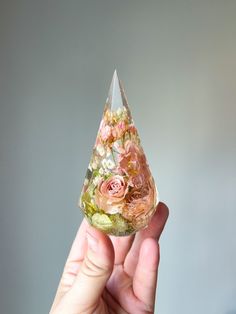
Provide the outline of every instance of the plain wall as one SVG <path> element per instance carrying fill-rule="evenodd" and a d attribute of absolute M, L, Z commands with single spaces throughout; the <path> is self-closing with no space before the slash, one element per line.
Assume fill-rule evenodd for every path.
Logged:
<path fill-rule="evenodd" d="M 236 1 L 182 0 L 143 1 L 105 0 L 92 1 L 32 0 L 0 0 L 0 250 L 0 314 L 41 314 L 49 312 L 68 251 L 82 218 L 77 203 L 97 131 L 114 68 L 124 83 L 131 109 L 151 168 L 160 192 L 161 199 L 167 203 L 170 209 L 170 217 L 161 240 L 161 259 L 156 307 L 156 314 L 236 314 L 236 125 Z"/>

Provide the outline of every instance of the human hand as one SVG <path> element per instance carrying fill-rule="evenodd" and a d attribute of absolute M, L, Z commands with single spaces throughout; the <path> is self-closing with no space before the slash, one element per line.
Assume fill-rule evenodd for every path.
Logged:
<path fill-rule="evenodd" d="M 123 237 L 110 237 L 99 231 L 91 227 L 84 218 L 77 234 L 68 257 L 58 289 L 51 309 L 50 314 L 81 314 L 130 313 L 137 314 L 154 313 L 155 297 L 158 266 L 160 257 L 158 241 L 168 217 L 168 207 L 164 204 L 159 202 L 156 212 L 147 228 L 140 231 L 134 235 Z"/>

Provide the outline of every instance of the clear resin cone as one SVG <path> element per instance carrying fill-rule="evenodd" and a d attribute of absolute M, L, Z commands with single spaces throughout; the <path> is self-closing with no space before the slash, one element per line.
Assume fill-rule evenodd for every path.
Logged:
<path fill-rule="evenodd" d="M 158 201 L 155 183 L 151 173 L 143 150 L 141 146 L 137 130 L 133 122 L 124 91 L 115 71 L 112 80 L 101 123 L 98 132 L 91 159 L 89 164 L 81 194 L 79 204 L 90 224 L 106 233 L 111 235 L 122 236 L 131 234 L 147 226 L 154 212 Z"/>

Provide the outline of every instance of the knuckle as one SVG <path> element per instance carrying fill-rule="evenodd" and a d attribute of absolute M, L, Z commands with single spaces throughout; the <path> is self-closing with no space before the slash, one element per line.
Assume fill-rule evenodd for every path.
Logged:
<path fill-rule="evenodd" d="M 108 266 L 104 265 L 100 265 L 96 262 L 95 262 L 88 256 L 86 256 L 84 260 L 83 266 L 81 269 L 81 270 L 86 276 L 91 277 L 104 277 L 109 275 L 111 271 L 111 268 Z"/>
<path fill-rule="evenodd" d="M 73 284 L 77 275 L 77 271 L 74 270 L 78 268 L 78 267 L 76 262 L 70 262 L 66 264 L 61 280 L 62 285 L 65 290 L 69 289 Z"/>

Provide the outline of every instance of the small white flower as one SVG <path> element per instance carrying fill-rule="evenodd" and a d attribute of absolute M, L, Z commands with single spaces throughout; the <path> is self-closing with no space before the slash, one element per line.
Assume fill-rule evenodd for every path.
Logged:
<path fill-rule="evenodd" d="M 106 164 L 107 160 L 105 159 L 103 159 L 102 162 L 102 167 L 105 168 L 106 168 Z"/>
<path fill-rule="evenodd" d="M 110 169 L 105 168 L 107 169 L 104 169 L 104 175 L 110 175 L 112 173 L 108 170 Z"/>
<path fill-rule="evenodd" d="M 104 172 L 103 168 L 100 168 L 99 170 L 99 174 L 102 175 L 104 174 Z"/>
<path fill-rule="evenodd" d="M 96 161 L 93 161 L 91 165 L 94 170 L 97 169 L 97 165 Z"/>
<path fill-rule="evenodd" d="M 110 169 L 110 170 L 114 168 L 115 166 L 115 164 L 112 160 L 108 159 L 103 159 L 102 161 L 102 165 L 104 169 Z"/>
<path fill-rule="evenodd" d="M 109 209 L 107 212 L 107 213 L 112 214 L 116 214 L 121 212 L 121 208 L 113 206 L 110 208 Z"/>
<path fill-rule="evenodd" d="M 111 149 L 109 147 L 106 152 L 106 157 L 110 157 L 111 155 Z"/>
<path fill-rule="evenodd" d="M 85 178 L 84 183 L 84 185 L 88 185 L 89 181 L 87 178 Z"/>
<path fill-rule="evenodd" d="M 119 107 L 116 112 L 118 114 L 116 115 L 121 115 L 122 111 L 121 107 Z"/>
<path fill-rule="evenodd" d="M 115 167 L 115 163 L 111 160 L 109 158 L 106 162 L 106 165 L 108 169 L 113 169 Z"/>
<path fill-rule="evenodd" d="M 98 144 L 96 148 L 100 156 L 104 156 L 105 152 L 105 151 L 104 147 L 100 144 Z"/>

